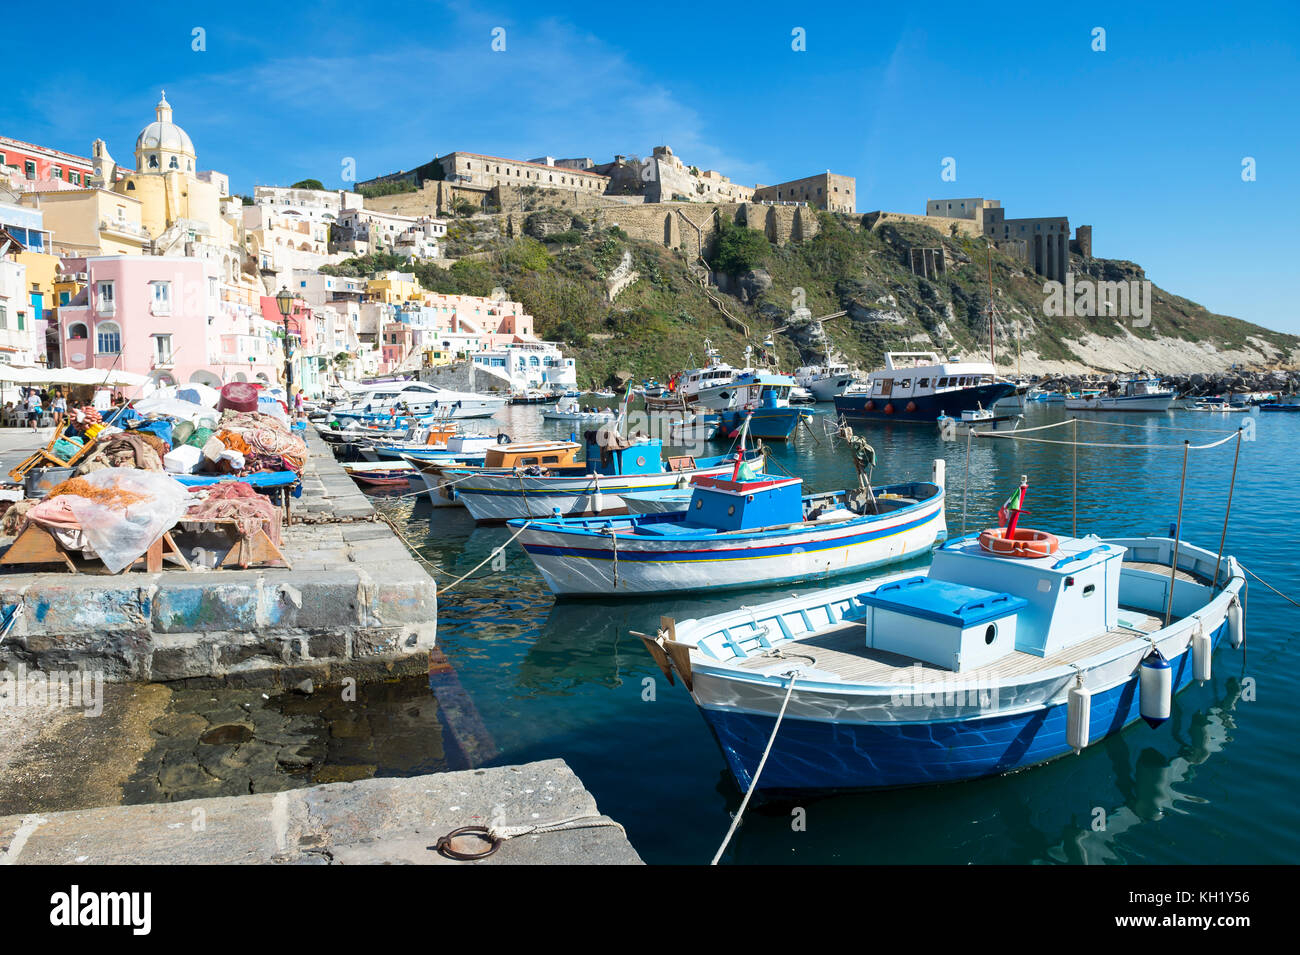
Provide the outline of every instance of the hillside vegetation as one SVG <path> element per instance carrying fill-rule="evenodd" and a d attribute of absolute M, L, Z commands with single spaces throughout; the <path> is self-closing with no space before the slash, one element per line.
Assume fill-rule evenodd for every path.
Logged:
<path fill-rule="evenodd" d="M 834 351 L 853 365 L 873 369 L 889 350 L 935 350 L 955 357 L 988 355 L 989 264 L 983 240 L 946 236 L 918 224 L 885 224 L 870 232 L 857 217 L 822 213 L 820 234 L 809 240 L 775 248 L 761 233 L 738 226 L 724 227 L 709 253 L 727 311 L 748 326 L 754 349 L 775 329 L 775 357 L 784 370 L 822 358 L 818 324 L 806 319 L 846 312 L 823 326 Z M 578 361 L 580 385 L 602 384 L 626 377 L 665 376 L 703 358 L 705 337 L 732 363 L 740 362 L 747 339 L 709 300 L 682 253 L 631 239 L 617 228 L 599 230 L 575 216 L 544 233 L 545 242 L 526 236 L 507 238 L 492 217 L 456 220 L 449 235 L 449 249 L 461 257 L 449 268 L 431 262 L 408 266 L 395 256 L 373 256 L 346 262 L 332 269 L 348 275 L 389 268 L 414 269 L 425 288 L 446 293 L 489 295 L 498 287 L 535 317 L 539 336 L 561 342 Z M 1015 367 L 1018 344 L 1026 372 L 1074 366 L 1106 371 L 1148 364 L 1155 370 L 1187 370 L 1160 367 L 1161 356 L 1185 353 L 1195 362 L 1241 353 L 1246 364 L 1292 359 L 1300 339 L 1218 314 L 1154 286 L 1149 324 L 1120 319 L 1044 315 L 1044 280 L 1015 259 L 993 251 L 991 266 L 996 315 L 995 344 L 1000 367 Z M 1070 267 L 1077 275 L 1103 281 L 1142 281 L 1146 276 L 1135 263 L 1073 256 Z M 611 305 L 606 299 L 605 284 L 627 251 L 639 276 Z M 910 263 L 913 249 L 943 249 L 947 270 L 927 278 L 913 273 Z"/>

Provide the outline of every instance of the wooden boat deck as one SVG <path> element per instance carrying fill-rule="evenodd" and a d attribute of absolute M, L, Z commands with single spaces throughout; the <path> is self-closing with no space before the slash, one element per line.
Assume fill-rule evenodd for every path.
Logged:
<path fill-rule="evenodd" d="M 1168 579 L 1170 569 L 1169 565 L 1151 562 L 1135 561 L 1123 561 L 1123 568 L 1147 571 Z M 1204 584 L 1209 584 L 1209 577 L 1194 573 L 1180 568 L 1175 573 L 1176 580 Z"/>
<path fill-rule="evenodd" d="M 780 671 L 783 659 L 809 662 L 818 669 L 835 673 L 846 683 L 887 683 L 896 681 L 900 673 L 919 664 L 923 670 L 950 677 L 953 671 L 898 654 L 864 647 L 864 625 L 859 622 L 835 626 L 797 640 L 780 642 L 777 647 L 782 656 L 755 655 L 731 663 L 744 671 Z M 1046 658 L 1016 650 L 991 665 L 1001 677 L 1020 676 L 1061 666 L 1122 645 L 1141 633 L 1151 633 L 1161 628 L 1162 620 L 1141 610 L 1121 608 L 1120 618 L 1133 626 L 1122 626 Z"/>

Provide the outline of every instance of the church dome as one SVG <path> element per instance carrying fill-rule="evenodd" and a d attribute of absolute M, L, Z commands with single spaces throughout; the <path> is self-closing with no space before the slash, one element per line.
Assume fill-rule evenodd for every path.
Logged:
<path fill-rule="evenodd" d="M 145 127 L 137 138 L 135 149 L 137 168 L 138 172 L 164 172 L 174 168 L 189 172 L 194 172 L 195 150 L 188 134 L 172 121 L 172 110 L 165 97 L 165 92 L 156 107 L 156 120 Z"/>

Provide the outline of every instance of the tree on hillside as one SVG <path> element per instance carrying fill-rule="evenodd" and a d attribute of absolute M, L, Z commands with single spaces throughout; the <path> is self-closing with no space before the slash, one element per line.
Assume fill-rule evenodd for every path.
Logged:
<path fill-rule="evenodd" d="M 771 249 L 770 243 L 764 234 L 755 230 L 735 224 L 719 216 L 721 227 L 719 232 L 712 264 L 714 269 L 733 276 L 738 276 L 759 266 L 767 257 Z"/>
<path fill-rule="evenodd" d="M 294 183 L 290 188 L 299 189 L 324 190 L 325 188 L 321 181 L 313 178 L 309 178 Z"/>

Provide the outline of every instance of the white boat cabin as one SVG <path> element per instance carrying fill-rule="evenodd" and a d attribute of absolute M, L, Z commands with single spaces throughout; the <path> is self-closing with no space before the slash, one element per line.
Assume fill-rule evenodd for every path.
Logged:
<path fill-rule="evenodd" d="M 866 389 L 872 398 L 894 398 L 930 395 L 993 384 L 998 380 L 993 364 L 985 362 L 956 362 L 944 360 L 935 352 L 891 352 L 886 355 L 886 368 L 869 373 Z"/>

